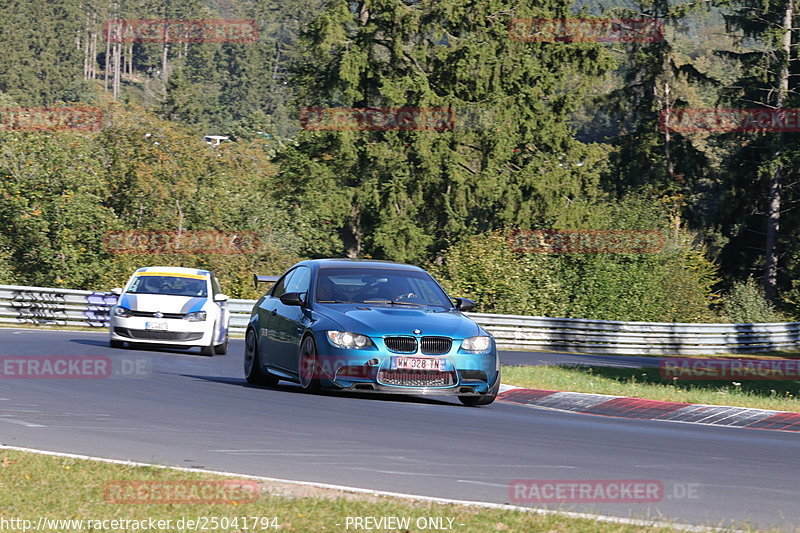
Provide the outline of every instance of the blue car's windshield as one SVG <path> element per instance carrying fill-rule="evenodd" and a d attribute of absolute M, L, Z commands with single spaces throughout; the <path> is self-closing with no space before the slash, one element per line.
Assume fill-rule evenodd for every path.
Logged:
<path fill-rule="evenodd" d="M 346 268 L 321 268 L 318 274 L 315 293 L 315 301 L 322 303 L 354 303 L 378 305 L 429 306 L 449 308 L 454 305 L 435 281 L 426 272 L 399 269 L 367 267 L 348 267 Z"/>

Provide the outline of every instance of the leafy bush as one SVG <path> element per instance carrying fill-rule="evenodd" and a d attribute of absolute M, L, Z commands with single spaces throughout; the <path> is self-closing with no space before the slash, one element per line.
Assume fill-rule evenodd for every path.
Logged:
<path fill-rule="evenodd" d="M 742 282 L 735 282 L 723 301 L 722 310 L 727 319 L 733 323 L 764 323 L 785 321 L 785 317 L 774 308 L 770 302 L 766 299 L 763 287 L 752 277 Z"/>
<path fill-rule="evenodd" d="M 524 254 L 512 252 L 504 233 L 495 232 L 477 236 L 449 248 L 444 254 L 442 263 L 429 268 L 450 293 L 475 299 L 480 312 L 634 321 L 691 322 L 716 321 L 710 306 L 716 302 L 712 287 L 717 282 L 716 269 L 704 256 L 703 251 L 692 246 L 688 235 L 674 236 L 662 252 L 654 253 L 626 254 L 595 253 L 545 254 Z"/>
<path fill-rule="evenodd" d="M 567 310 L 566 292 L 555 275 L 554 262 L 550 257 L 532 255 L 522 256 L 511 251 L 504 233 L 497 231 L 473 237 L 449 248 L 441 265 L 429 265 L 429 270 L 451 295 L 467 297 L 475 300 L 480 312 L 511 314 L 559 316 Z"/>
<path fill-rule="evenodd" d="M 103 109 L 108 124 L 101 132 L 0 132 L 0 283 L 103 290 L 121 285 L 136 268 L 160 264 L 215 269 L 225 292 L 235 298 L 252 298 L 258 294 L 252 287 L 252 273 L 278 274 L 298 259 L 302 244 L 314 241 L 313 220 L 293 216 L 291 206 L 276 207 L 274 199 L 280 195 L 280 182 L 262 142 L 228 143 L 213 149 L 191 130 L 159 119 L 135 107 L 114 106 Z M 179 229 L 242 232 L 256 232 L 261 244 L 253 254 L 128 254 L 106 249 L 103 237 L 110 231 L 175 231 Z"/>

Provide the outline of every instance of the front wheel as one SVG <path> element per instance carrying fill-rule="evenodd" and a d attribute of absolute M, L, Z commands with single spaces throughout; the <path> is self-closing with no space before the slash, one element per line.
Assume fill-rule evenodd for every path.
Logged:
<path fill-rule="evenodd" d="M 206 346 L 201 346 L 200 348 L 201 355 L 206 356 L 213 356 L 215 352 L 214 340 L 214 336 L 216 331 L 216 322 L 211 331 L 212 331 L 211 338 L 212 336 L 210 345 Z"/>
<path fill-rule="evenodd" d="M 481 406 L 488 405 L 494 402 L 499 391 L 500 383 L 500 376 L 498 372 L 497 380 L 495 384 L 485 395 L 479 396 L 459 396 L 459 400 L 466 406 Z"/>
<path fill-rule="evenodd" d="M 299 353 L 298 366 L 298 371 L 300 384 L 305 391 L 310 392 L 317 392 L 320 388 L 319 369 L 315 341 L 310 335 L 303 339 Z"/>
<path fill-rule="evenodd" d="M 226 334 L 224 342 L 214 347 L 214 353 L 218 355 L 223 355 L 227 354 L 228 350 L 229 342 L 229 338 L 227 334 Z"/>
<path fill-rule="evenodd" d="M 271 374 L 262 371 L 256 336 L 252 329 L 248 329 L 246 336 L 244 359 L 244 371 L 246 380 L 249 384 L 274 386 L 278 384 L 278 379 Z"/>

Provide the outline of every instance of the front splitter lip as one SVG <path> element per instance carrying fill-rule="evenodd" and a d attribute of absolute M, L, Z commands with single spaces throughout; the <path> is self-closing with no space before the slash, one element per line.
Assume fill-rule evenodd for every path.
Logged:
<path fill-rule="evenodd" d="M 374 382 L 368 382 L 354 383 L 347 386 L 343 386 L 334 382 L 333 390 L 366 394 L 391 394 L 402 395 L 425 396 L 484 396 L 485 394 L 473 391 L 469 392 L 459 392 L 461 388 L 468 387 L 472 388 L 472 385 L 460 385 L 449 387 L 433 387 L 429 388 L 417 387 L 411 387 L 389 386 L 378 384 Z M 355 388 L 359 386 L 369 385 L 373 388 Z"/>

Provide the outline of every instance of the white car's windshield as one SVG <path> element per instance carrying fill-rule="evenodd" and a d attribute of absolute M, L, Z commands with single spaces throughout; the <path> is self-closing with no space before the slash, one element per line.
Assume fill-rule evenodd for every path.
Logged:
<path fill-rule="evenodd" d="M 134 278 L 126 292 L 137 294 L 153 294 L 203 297 L 207 297 L 207 283 L 205 279 L 196 279 L 178 276 L 158 275 L 139 275 Z"/>
<path fill-rule="evenodd" d="M 431 306 L 449 308 L 453 305 L 438 284 L 427 273 L 418 271 L 384 268 L 328 268 L 320 269 L 317 280 L 315 300 L 320 303 L 356 303 L 382 305 Z"/>

